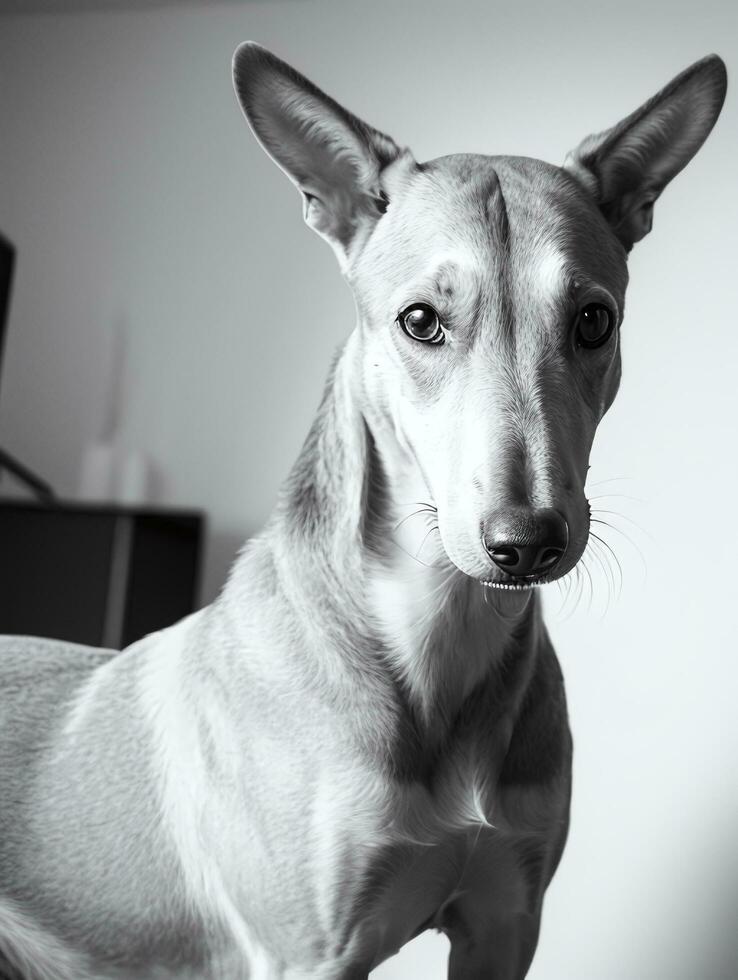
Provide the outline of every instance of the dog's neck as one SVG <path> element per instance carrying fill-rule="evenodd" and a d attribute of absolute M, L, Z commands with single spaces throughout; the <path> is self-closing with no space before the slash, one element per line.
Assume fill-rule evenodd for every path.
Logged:
<path fill-rule="evenodd" d="M 414 549 L 403 548 L 396 535 L 398 519 L 411 513 L 423 486 L 419 472 L 410 467 L 389 426 L 377 425 L 363 408 L 357 343 L 353 334 L 333 366 L 319 410 L 300 455 L 283 488 L 279 503 L 267 529 L 280 575 L 292 602 L 313 634 L 317 631 L 360 669 L 381 666 L 391 673 L 421 725 L 428 730 L 445 731 L 476 684 L 499 663 L 506 648 L 524 633 L 528 643 L 538 624 L 538 610 L 536 594 L 486 596 L 482 585 L 459 572 L 442 551 L 437 530 L 429 534 L 427 525 L 416 528 Z M 423 557 L 412 554 L 425 536 L 429 543 L 420 546 Z"/>

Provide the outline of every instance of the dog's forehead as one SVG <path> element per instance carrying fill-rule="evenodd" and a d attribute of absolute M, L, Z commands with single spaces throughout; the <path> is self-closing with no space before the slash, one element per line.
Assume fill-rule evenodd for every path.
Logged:
<path fill-rule="evenodd" d="M 371 248 L 374 268 L 388 262 L 382 273 L 385 282 L 399 287 L 420 277 L 435 284 L 439 293 L 450 297 L 455 289 L 468 293 L 476 283 L 489 283 L 493 289 L 495 279 L 501 274 L 524 290 L 534 283 L 545 289 L 563 288 L 567 279 L 580 277 L 596 281 L 619 294 L 624 288 L 627 277 L 624 253 L 588 193 L 563 169 L 530 158 L 458 154 L 422 163 L 400 189 L 387 216 L 390 220 L 377 238 L 377 251 Z"/>

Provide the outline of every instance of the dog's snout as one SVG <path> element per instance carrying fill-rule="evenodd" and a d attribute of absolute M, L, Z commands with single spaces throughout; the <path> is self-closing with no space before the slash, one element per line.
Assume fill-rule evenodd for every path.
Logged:
<path fill-rule="evenodd" d="M 515 577 L 540 576 L 552 570 L 564 554 L 568 541 L 568 525 L 563 515 L 551 508 L 533 510 L 518 508 L 495 511 L 485 523 L 482 536 L 482 543 L 492 562 L 509 575 Z"/>

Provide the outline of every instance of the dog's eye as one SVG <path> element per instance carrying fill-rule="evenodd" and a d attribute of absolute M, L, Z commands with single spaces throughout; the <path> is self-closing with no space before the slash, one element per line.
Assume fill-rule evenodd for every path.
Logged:
<path fill-rule="evenodd" d="M 438 314 L 429 304 L 417 303 L 406 308 L 399 314 L 398 321 L 405 333 L 414 340 L 435 344 L 443 344 L 445 335 Z"/>
<path fill-rule="evenodd" d="M 587 348 L 596 348 L 604 345 L 611 335 L 614 327 L 615 318 L 611 310 L 599 303 L 591 303 L 582 308 L 577 316 L 575 324 L 575 331 L 576 341 L 579 346 Z"/>

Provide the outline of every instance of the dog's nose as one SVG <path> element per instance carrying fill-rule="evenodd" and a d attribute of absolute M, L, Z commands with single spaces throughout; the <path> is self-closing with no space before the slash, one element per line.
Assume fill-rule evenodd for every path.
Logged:
<path fill-rule="evenodd" d="M 536 509 L 513 508 L 494 512 L 485 524 L 482 536 L 483 546 L 493 562 L 510 576 L 518 577 L 539 576 L 552 570 L 564 554 L 568 541 L 568 525 L 563 516 L 552 508 Z"/>

